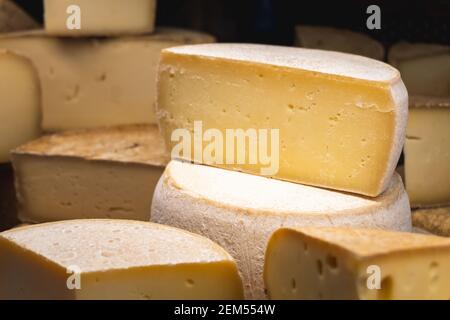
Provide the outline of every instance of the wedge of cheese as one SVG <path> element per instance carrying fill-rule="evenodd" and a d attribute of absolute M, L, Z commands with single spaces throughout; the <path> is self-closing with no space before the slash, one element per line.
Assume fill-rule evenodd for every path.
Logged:
<path fill-rule="evenodd" d="M 266 255 L 264 277 L 270 299 L 373 299 L 378 300 L 441 299 L 448 300 L 450 295 L 450 239 L 433 236 L 378 230 L 338 228 L 300 228 L 296 229 L 281 229 L 274 233 L 269 242 Z"/>
<path fill-rule="evenodd" d="M 22 30 L 35 29 L 39 27 L 39 24 L 22 9 L 12 0 L 0 0 L 0 33 L 18 31 Z"/>
<path fill-rule="evenodd" d="M 436 45 L 438 44 L 411 43 L 401 42 L 391 47 L 388 58 L 389 63 L 398 68 L 400 72 L 410 95 L 419 95 L 445 97 L 450 97 L 450 46 Z"/>
<path fill-rule="evenodd" d="M 40 125 L 41 121 L 41 96 L 40 85 L 37 71 L 29 60 L 5 50 L 0 49 L 0 118 L 2 122 L 0 126 L 0 163 L 10 162 L 10 151 L 20 145 L 39 136 L 41 133 Z"/>
<path fill-rule="evenodd" d="M 207 44 L 171 48 L 163 51 L 160 67 L 157 115 L 167 145 L 174 151 L 180 148 L 179 129 L 187 129 L 193 150 L 173 153 L 172 157 L 180 158 L 280 179 L 372 196 L 380 195 L 388 186 L 401 152 L 404 141 L 407 113 L 408 95 L 397 70 L 383 63 L 363 57 L 328 51 L 248 44 Z M 209 149 L 212 143 L 210 136 L 222 138 L 224 147 L 217 147 L 215 158 L 209 156 Z M 246 134 L 242 139 L 229 139 L 229 134 L 240 130 Z M 265 151 L 272 156 L 267 166 Z M 195 128 L 201 123 L 203 134 Z M 255 133 L 255 139 L 250 135 L 249 130 Z M 269 167 L 277 170 L 264 172 Z M 218 153 L 225 155 L 219 158 Z"/>
<path fill-rule="evenodd" d="M 127 126 L 69 132 L 47 136 L 24 145 L 13 151 L 13 163 L 15 172 L 17 196 L 19 204 L 19 217 L 22 222 L 38 223 L 61 220 L 91 218 L 108 218 L 142 220 L 146 221 L 150 219 L 151 202 L 154 189 L 164 169 L 167 159 L 163 143 L 156 126 L 146 125 L 130 125 Z"/>
<path fill-rule="evenodd" d="M 405 148 L 405 178 L 406 188 L 413 207 L 423 207 L 450 204 L 450 98 L 443 99 L 438 98 L 414 97 L 411 101 Z"/>
<path fill-rule="evenodd" d="M 10 163 L 0 164 L 0 232 L 9 229 L 13 227 L 19 223 L 17 216 L 16 199 L 15 191 L 14 186 L 14 178 L 13 171 L 12 167 Z"/>
<path fill-rule="evenodd" d="M 176 161 L 171 161 L 156 188 L 152 206 L 151 221 L 174 226 L 206 236 L 224 247 L 237 261 L 244 283 L 246 298 L 257 299 L 264 298 L 263 272 L 264 254 L 267 242 L 272 232 L 283 226 L 330 226 L 369 227 L 407 231 L 411 231 L 411 217 L 408 199 L 399 176 L 395 175 L 391 180 L 388 190 L 378 198 L 368 198 L 311 187 L 217 168 Z"/>
<path fill-rule="evenodd" d="M 364 34 L 348 30 L 322 26 L 300 25 L 296 27 L 296 38 L 295 42 L 297 46 L 306 48 L 328 50 L 349 53 L 363 56 L 379 60 L 384 60 L 385 52 L 383 45 L 374 39 Z"/>
<path fill-rule="evenodd" d="M 18 228 L 0 234 L 0 300 L 31 299 L 85 300 L 96 299 L 108 300 L 123 299 L 141 300 L 178 299 L 242 299 L 242 285 L 235 262 L 228 253 L 210 240 L 181 230 L 151 223 L 122 220 L 73 220 Z"/>
<path fill-rule="evenodd" d="M 157 68 L 161 49 L 187 43 L 211 42 L 213 38 L 205 34 L 175 29 L 162 29 L 153 35 L 137 36 L 120 38 L 82 39 L 59 38 L 51 37 L 40 31 L 5 35 L 0 37 L 0 48 L 8 48 L 29 57 L 37 67 L 42 85 L 43 97 L 43 130 L 54 131 L 139 123 L 156 123 L 154 108 L 156 101 L 156 84 Z"/>
<path fill-rule="evenodd" d="M 99 36 L 149 33 L 154 30 L 156 10 L 156 0 L 129 0 L 125 1 L 121 0 L 44 0 L 45 18 L 45 29 L 49 34 L 63 36 Z"/>
<path fill-rule="evenodd" d="M 413 210 L 412 217 L 412 221 L 415 228 L 437 235 L 446 237 L 450 237 L 450 206 L 445 207 L 435 208 L 421 209 Z"/>

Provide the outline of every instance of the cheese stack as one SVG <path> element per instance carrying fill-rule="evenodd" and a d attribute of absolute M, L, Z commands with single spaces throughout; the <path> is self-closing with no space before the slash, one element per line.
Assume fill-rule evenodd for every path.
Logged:
<path fill-rule="evenodd" d="M 415 44 L 402 42 L 393 46 L 389 53 L 389 62 L 400 70 L 411 97 L 410 102 L 410 110 L 405 147 L 405 184 L 413 208 L 424 208 L 444 206 L 443 210 L 449 210 L 446 206 L 450 205 L 450 69 L 450 47 L 441 45 L 419 43 Z M 441 212 L 441 208 L 419 211 L 414 220 L 416 227 L 442 235 L 448 235 L 445 226 L 450 223 L 450 218 L 439 214 L 439 220 L 433 212 Z M 431 213 L 429 215 L 423 214 L 425 212 Z M 441 225 L 437 225 L 437 220 Z"/>
<path fill-rule="evenodd" d="M 382 195 L 376 198 L 370 198 L 306 186 L 228 170 L 173 160 L 169 163 L 155 190 L 151 216 L 152 221 L 173 226 L 206 236 L 225 248 L 236 260 L 243 279 L 246 298 L 257 299 L 265 298 L 263 279 L 264 252 L 271 233 L 284 226 L 298 227 L 303 226 L 338 226 L 359 227 L 411 231 L 411 219 L 409 201 L 400 178 L 397 174 L 390 180 L 388 188 Z"/>
<path fill-rule="evenodd" d="M 266 254 L 264 276 L 269 296 L 274 299 L 346 299 L 411 300 L 436 299 L 449 300 L 450 291 L 450 239 L 431 236 L 380 230 L 337 228 L 300 228 L 296 229 L 281 229 L 271 237 Z"/>
<path fill-rule="evenodd" d="M 124 299 L 142 300 L 179 299 L 187 300 L 198 299 L 243 299 L 242 284 L 237 271 L 236 264 L 228 253 L 216 244 L 205 238 L 177 229 L 145 222 L 118 220 L 74 220 L 17 228 L 0 234 L 0 299 L 39 299 L 78 300 L 105 299 L 109 300 Z"/>

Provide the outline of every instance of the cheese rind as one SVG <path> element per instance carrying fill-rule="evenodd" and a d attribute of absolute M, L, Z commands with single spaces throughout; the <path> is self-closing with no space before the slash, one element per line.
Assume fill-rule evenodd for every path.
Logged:
<path fill-rule="evenodd" d="M 418 95 L 444 97 L 450 96 L 450 46 L 438 45 L 437 44 L 411 43 L 401 42 L 391 47 L 388 58 L 389 63 L 398 68 L 401 74 L 410 95 Z"/>
<path fill-rule="evenodd" d="M 424 299 L 448 299 L 450 292 L 450 239 L 432 236 L 381 230 L 337 228 L 284 228 L 274 233 L 269 242 L 266 254 L 264 277 L 270 298 L 275 299 L 375 299 L 385 300 Z M 379 275 L 380 287 L 368 286 L 377 283 L 371 281 Z M 380 270 L 378 275 L 373 270 Z"/>
<path fill-rule="evenodd" d="M 379 42 L 364 34 L 348 30 L 321 26 L 314 26 L 302 25 L 296 27 L 296 45 L 300 47 L 315 49 L 328 50 L 355 54 L 379 60 L 384 60 L 385 53 L 383 45 Z"/>
<path fill-rule="evenodd" d="M 164 169 L 168 157 L 156 126 L 148 125 L 131 125 L 126 126 L 68 132 L 46 136 L 22 146 L 13 151 L 13 162 L 16 179 L 16 188 L 19 207 L 19 217 L 22 222 L 38 223 L 62 220 L 88 218 L 110 218 L 149 221 L 151 202 L 154 189 Z"/>
<path fill-rule="evenodd" d="M 206 236 L 224 247 L 237 261 L 244 283 L 246 298 L 257 299 L 265 298 L 262 273 L 263 269 L 265 246 L 272 232 L 283 226 L 330 226 L 369 227 L 407 231 L 411 231 L 411 217 L 408 199 L 399 176 L 395 175 L 387 191 L 377 198 L 369 198 L 322 189 L 211 167 L 186 163 L 172 160 L 167 167 L 156 188 L 152 205 L 151 221 L 166 224 Z"/>
<path fill-rule="evenodd" d="M 411 102 L 410 114 L 407 131 L 407 137 L 405 145 L 405 184 L 413 207 L 423 207 L 450 204 L 450 129 L 449 125 L 450 121 L 450 99 L 442 99 L 422 97 L 414 97 Z"/>
<path fill-rule="evenodd" d="M 156 84 L 157 68 L 161 49 L 187 43 L 210 42 L 214 40 L 210 35 L 178 29 L 161 29 L 151 35 L 96 39 L 92 38 L 76 39 L 50 37 L 41 31 L 10 34 L 0 36 L 0 47 L 12 50 L 30 58 L 38 70 L 42 86 L 43 112 L 42 128 L 47 132 L 140 123 L 156 123 L 154 108 L 156 101 Z"/>
<path fill-rule="evenodd" d="M 151 33 L 154 30 L 156 10 L 156 0 L 130 0 L 126 1 L 120 0 L 44 0 L 45 16 L 45 29 L 49 34 L 63 36 L 98 36 Z M 75 11 L 66 12 L 74 5 L 79 7 L 80 19 L 80 28 L 69 29 L 67 25 L 68 20 L 72 21 L 71 16 L 79 12 Z"/>
<path fill-rule="evenodd" d="M 160 67 L 157 112 L 158 121 L 167 145 L 172 148 L 178 145 L 179 141 L 172 141 L 172 133 L 176 130 L 182 128 L 192 131 L 196 122 L 201 120 L 204 132 L 210 129 L 218 129 L 224 138 L 228 129 L 279 129 L 279 151 L 273 147 L 272 153 L 279 153 L 279 171 L 269 177 L 372 196 L 377 196 L 386 189 L 399 158 L 404 141 L 407 113 L 407 92 L 400 78 L 398 71 L 383 63 L 363 57 L 328 51 L 246 44 L 207 44 L 172 48 L 163 50 Z M 261 174 L 262 162 L 254 163 L 202 162 L 255 174 Z M 185 154 L 174 157 L 193 160 L 193 151 L 190 156 Z M 250 157 L 248 143 L 244 155 Z"/>
<path fill-rule="evenodd" d="M 27 59 L 5 50 L 0 49 L 0 118 L 2 122 L 0 129 L 0 163 L 10 162 L 10 151 L 20 145 L 39 136 L 41 133 L 40 125 L 41 117 L 41 96 L 40 85 L 37 72 L 31 62 Z"/>
<path fill-rule="evenodd" d="M 450 207 L 445 207 L 437 208 L 421 209 L 413 210 L 412 215 L 412 220 L 414 227 L 439 236 L 450 237 Z"/>
<path fill-rule="evenodd" d="M 39 24 L 23 10 L 11 0 L 0 0 L 0 32 L 10 32 L 23 30 L 34 29 L 38 28 Z"/>
<path fill-rule="evenodd" d="M 242 299 L 242 283 L 239 277 L 235 263 L 229 254 L 219 246 L 206 238 L 177 229 L 150 223 L 124 220 L 94 220 L 90 219 L 59 222 L 17 228 L 0 234 L 0 299 L 7 299 L 182 299 Z M 71 290 L 66 283 L 79 284 L 79 289 Z M 78 276 L 78 283 L 75 279 L 68 279 L 72 276 Z"/>

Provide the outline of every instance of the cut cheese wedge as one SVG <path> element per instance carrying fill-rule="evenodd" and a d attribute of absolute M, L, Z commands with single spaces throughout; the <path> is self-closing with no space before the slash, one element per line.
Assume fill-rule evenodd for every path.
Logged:
<path fill-rule="evenodd" d="M 10 32 L 23 30 L 34 29 L 38 28 L 39 24 L 22 9 L 12 0 L 0 0 L 0 32 Z"/>
<path fill-rule="evenodd" d="M 156 10 L 156 0 L 129 0 L 125 1 L 121 0 L 44 0 L 45 16 L 45 26 L 46 30 L 49 34 L 63 36 L 98 36 L 151 33 L 154 30 Z"/>
<path fill-rule="evenodd" d="M 235 263 L 229 254 L 216 244 L 205 238 L 177 229 L 145 222 L 118 220 L 73 220 L 18 228 L 0 234 L 0 300 L 27 299 L 89 300 L 94 299 L 110 300 L 121 299 L 143 300 L 176 299 L 242 299 L 242 285 Z"/>
<path fill-rule="evenodd" d="M 10 151 L 20 145 L 38 137 L 41 133 L 40 125 L 41 121 L 41 96 L 40 85 L 37 71 L 28 59 L 5 50 L 0 49 L 0 118 L 2 122 L 0 126 L 0 163 L 5 163 L 10 161 Z"/>
<path fill-rule="evenodd" d="M 90 38 L 76 39 L 51 37 L 41 31 L 9 34 L 0 36 L 0 48 L 6 48 L 20 53 L 30 58 L 38 69 L 42 86 L 43 102 L 43 130 L 48 131 L 56 131 L 140 123 L 156 123 L 154 108 L 156 101 L 156 84 L 157 68 L 161 49 L 187 43 L 210 42 L 214 40 L 211 36 L 200 33 L 175 29 L 161 29 L 152 35 L 134 36 L 118 38 Z"/>
<path fill-rule="evenodd" d="M 388 186 L 403 147 L 407 114 L 408 95 L 397 70 L 383 63 L 363 57 L 328 51 L 248 44 L 207 44 L 170 48 L 163 51 L 160 67 L 157 115 L 166 143 L 173 151 L 172 157 L 189 160 L 280 179 L 372 196 L 380 195 Z M 181 152 L 175 152 L 186 139 L 178 139 L 180 129 L 186 129 L 191 137 L 192 150 L 185 146 Z M 241 140 L 233 139 L 233 130 L 245 132 Z M 224 142 L 222 148 L 220 143 L 210 141 L 219 136 Z M 219 145 L 214 152 L 209 151 L 212 145 Z M 266 153 L 270 155 L 269 161 L 264 157 Z M 255 133 L 254 138 L 248 131 Z M 200 122 L 202 131 L 198 130 Z"/>
<path fill-rule="evenodd" d="M 217 168 L 171 160 L 156 188 L 153 201 L 151 217 L 152 221 L 177 227 L 206 236 L 224 247 L 237 261 L 243 280 L 247 299 L 264 299 L 263 271 L 264 255 L 267 242 L 272 232 L 283 226 L 331 226 L 368 227 L 407 231 L 411 231 L 411 217 L 408 199 L 399 176 L 395 175 L 391 180 L 388 190 L 378 198 L 368 198 L 311 187 Z"/>
<path fill-rule="evenodd" d="M 413 97 L 410 104 L 410 114 L 408 122 L 407 137 L 405 147 L 405 184 L 413 207 L 425 207 L 450 204 L 450 98 L 445 99 L 441 98 Z"/>
<path fill-rule="evenodd" d="M 15 171 L 17 196 L 19 204 L 19 216 L 21 221 L 35 223 L 72 219 L 93 218 L 105 218 L 128 219 L 148 221 L 150 217 L 151 202 L 154 189 L 168 160 L 163 143 L 156 126 L 148 125 L 131 125 L 125 126 L 69 132 L 47 136 L 24 145 L 13 151 L 13 163 Z"/>
<path fill-rule="evenodd" d="M 450 206 L 445 207 L 421 209 L 414 210 L 412 216 L 412 221 L 415 228 L 437 235 L 446 237 L 450 237 Z"/>
<path fill-rule="evenodd" d="M 383 45 L 379 42 L 364 34 L 348 30 L 322 26 L 316 26 L 302 25 L 296 27 L 296 44 L 301 47 L 315 49 L 329 50 L 354 54 L 363 56 L 379 60 L 384 60 L 385 53 Z"/>
<path fill-rule="evenodd" d="M 297 229 L 282 229 L 274 233 L 269 242 L 266 255 L 264 277 L 270 299 L 376 299 L 383 300 L 428 299 L 450 299 L 450 239 L 433 236 L 377 230 L 338 228 L 299 228 Z"/>
<path fill-rule="evenodd" d="M 450 46 L 446 46 L 434 44 L 416 43 L 410 43 L 402 42 L 395 45 L 390 49 L 388 59 L 389 63 L 398 68 L 400 72 L 410 95 L 419 95 L 445 97 L 450 96 Z"/>

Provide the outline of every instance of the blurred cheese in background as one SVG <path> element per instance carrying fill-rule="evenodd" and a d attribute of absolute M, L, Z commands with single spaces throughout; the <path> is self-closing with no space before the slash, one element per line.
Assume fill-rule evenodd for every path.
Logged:
<path fill-rule="evenodd" d="M 390 229 L 404 231 L 411 231 L 411 217 L 408 199 L 400 178 L 397 174 L 391 179 L 388 190 L 377 198 L 369 198 L 291 183 L 248 174 L 173 160 L 169 163 L 156 188 L 152 206 L 151 221 L 174 226 L 208 237 L 222 246 L 236 259 L 243 279 L 246 298 L 255 299 L 265 299 L 263 279 L 264 254 L 267 242 L 272 232 L 283 226 L 340 226 Z"/>
<path fill-rule="evenodd" d="M 425 97 L 412 97 L 410 104 L 410 113 L 408 123 L 406 144 L 405 145 L 405 182 L 407 191 L 409 195 L 412 207 L 423 207 L 450 204 L 450 98 L 446 99 Z"/>
<path fill-rule="evenodd" d="M 118 220 L 75 220 L 17 228 L 0 234 L 0 299 L 56 299 L 60 300 L 113 299 L 153 300 L 166 299 L 243 299 L 242 283 L 237 270 L 236 264 L 228 253 L 216 244 L 205 238 L 177 229 L 145 222 Z"/>
<path fill-rule="evenodd" d="M 22 9 L 16 4 L 11 0 L 0 0 L 0 32 L 10 32 L 24 30 L 39 28 L 39 24 Z"/>
<path fill-rule="evenodd" d="M 409 300 L 436 299 L 447 300 L 450 296 L 450 239 L 433 236 L 377 230 L 338 228 L 300 228 L 298 229 L 282 229 L 273 234 L 269 242 L 266 257 L 264 277 L 269 296 L 273 299 L 345 299 Z M 373 267 L 379 268 L 380 284 L 379 290 L 367 285 L 375 285 Z"/>
<path fill-rule="evenodd" d="M 241 129 L 262 128 L 279 129 L 279 155 L 280 163 L 278 172 L 267 175 L 275 178 L 371 196 L 379 196 L 389 184 L 403 147 L 408 107 L 408 94 L 397 70 L 386 64 L 369 58 L 330 51 L 263 45 L 239 44 L 223 44 L 181 46 L 163 50 L 160 67 L 157 116 L 167 146 L 176 146 L 179 142 L 171 140 L 172 132 L 178 128 L 193 129 L 195 121 L 201 120 L 204 131 L 211 128 L 218 129 L 225 137 L 227 129 Z M 222 161 L 210 164 L 260 175 L 262 163 L 251 164 L 247 162 L 240 164 Z M 192 160 L 185 153 L 183 157 L 187 160 Z M 249 154 L 248 143 L 244 154 Z"/>
<path fill-rule="evenodd" d="M 417 95 L 445 97 L 450 97 L 450 46 L 420 43 L 415 44 L 411 43 L 401 42 L 391 47 L 389 51 L 388 60 L 390 64 L 397 68 L 401 72 L 402 78 L 408 90 L 410 96 Z"/>
<path fill-rule="evenodd" d="M 43 137 L 24 145 L 13 151 L 13 163 L 16 179 L 17 196 L 19 205 L 19 217 L 22 222 L 38 223 L 61 220 L 87 218 L 108 218 L 141 220 L 148 221 L 150 217 L 151 202 L 154 189 L 168 159 L 157 127 L 150 125 L 129 125 L 125 126 L 62 133 Z"/>
<path fill-rule="evenodd" d="M 413 210 L 412 218 L 413 224 L 415 228 L 441 236 L 450 237 L 450 206 L 445 207 L 437 208 L 420 209 Z"/>
<path fill-rule="evenodd" d="M 156 84 L 157 68 L 161 50 L 168 47 L 189 43 L 213 42 L 214 38 L 206 34 L 176 29 L 162 29 L 151 35 L 116 38 L 88 38 L 78 39 L 50 37 L 42 31 L 9 34 L 0 36 L 0 48 L 10 49 L 29 57 L 34 63 L 39 72 L 42 87 L 43 101 L 43 130 L 48 131 L 55 131 L 139 123 L 156 123 L 154 109 L 156 101 Z"/>
<path fill-rule="evenodd" d="M 63 36 L 100 36 L 149 33 L 154 30 L 156 10 L 156 0 L 55 0 L 44 0 L 45 16 L 45 28 L 48 34 Z M 66 11 L 74 5 L 80 8 L 81 29 L 69 29 L 66 22 L 71 15 Z"/>
<path fill-rule="evenodd" d="M 297 46 L 307 48 L 344 52 L 364 56 L 378 60 L 384 60 L 385 52 L 383 45 L 379 42 L 364 34 L 344 29 L 320 26 L 300 25 L 296 27 L 296 37 L 295 42 Z"/>

